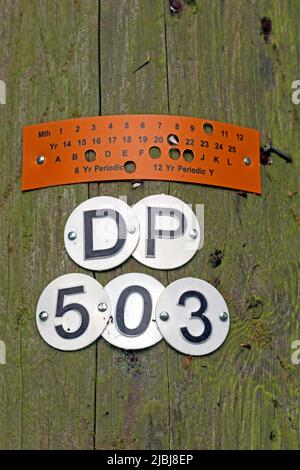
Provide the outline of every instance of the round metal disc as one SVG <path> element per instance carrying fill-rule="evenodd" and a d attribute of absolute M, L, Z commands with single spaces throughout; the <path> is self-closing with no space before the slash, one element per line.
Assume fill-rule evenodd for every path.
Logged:
<path fill-rule="evenodd" d="M 119 199 L 111 197 L 99 196 L 88 200 L 76 207 L 69 217 L 66 224 L 64 234 L 65 247 L 70 257 L 79 265 L 87 269 L 95 271 L 101 271 L 113 268 L 123 263 L 133 252 L 137 244 L 139 237 L 139 226 L 138 221 L 132 210 L 126 203 Z"/>
<path fill-rule="evenodd" d="M 156 319 L 158 328 L 166 341 L 175 349 L 185 354 L 196 356 L 205 355 L 210 353 L 219 348 L 224 341 L 229 331 L 230 320 L 227 306 L 224 299 L 217 289 L 210 284 L 202 280 L 193 278 L 184 278 L 171 283 L 162 293 L 157 303 L 156 310 Z"/>
<path fill-rule="evenodd" d="M 109 319 L 110 313 L 110 300 L 104 288 L 93 278 L 83 274 L 75 273 L 61 276 L 52 281 L 44 290 L 38 301 L 36 312 L 36 321 L 39 332 L 45 341 L 51 346 L 57 349 L 69 351 L 76 350 L 83 348 L 94 342 L 102 333 Z"/>
<path fill-rule="evenodd" d="M 185 203 L 179 199 L 172 196 L 162 194 L 146 197 L 133 206 L 133 210 L 137 217 L 140 225 L 140 236 L 139 241 L 133 255 L 137 260 L 147 266 L 157 269 L 173 269 L 183 265 L 189 261 L 195 254 L 200 244 L 200 225 L 195 215 L 190 207 Z"/>
<path fill-rule="evenodd" d="M 113 345 L 128 350 L 132 350 L 148 348 L 160 341 L 162 337 L 157 327 L 155 319 L 155 311 L 156 303 L 160 295 L 163 291 L 164 287 L 159 281 L 148 275 L 137 273 L 130 273 L 119 276 L 108 283 L 105 288 L 111 300 L 111 320 L 103 333 L 103 338 Z"/>

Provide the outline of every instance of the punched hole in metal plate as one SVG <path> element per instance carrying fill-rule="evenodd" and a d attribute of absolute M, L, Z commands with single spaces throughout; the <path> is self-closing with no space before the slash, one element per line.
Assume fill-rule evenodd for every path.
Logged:
<path fill-rule="evenodd" d="M 180 150 L 176 148 L 171 148 L 169 151 L 169 157 L 174 160 L 178 160 L 180 157 Z"/>
<path fill-rule="evenodd" d="M 168 143 L 171 145 L 178 145 L 179 143 L 179 137 L 175 134 L 169 134 L 167 138 Z"/>
<path fill-rule="evenodd" d="M 156 158 L 160 158 L 161 154 L 161 152 L 160 148 L 156 146 L 152 146 L 151 148 L 150 146 L 149 153 L 150 157 L 156 159 Z"/>
<path fill-rule="evenodd" d="M 183 153 L 183 157 L 186 162 L 192 162 L 194 159 L 194 154 L 192 150 L 190 149 L 185 149 Z"/>
<path fill-rule="evenodd" d="M 96 159 L 96 153 L 93 149 L 89 149 L 85 151 L 84 156 L 86 160 L 86 161 L 91 162 L 95 161 Z"/>
<path fill-rule="evenodd" d="M 204 123 L 203 126 L 203 131 L 208 135 L 212 135 L 214 130 L 213 125 L 209 123 Z"/>
<path fill-rule="evenodd" d="M 136 170 L 136 166 L 135 162 L 131 161 L 127 161 L 124 165 L 124 168 L 127 173 L 134 173 Z"/>

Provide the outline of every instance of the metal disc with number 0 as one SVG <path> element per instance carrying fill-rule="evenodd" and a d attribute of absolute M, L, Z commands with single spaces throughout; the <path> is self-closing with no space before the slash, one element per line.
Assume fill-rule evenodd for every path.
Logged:
<path fill-rule="evenodd" d="M 195 215 L 190 207 L 185 203 L 179 199 L 168 195 L 161 194 L 147 197 L 141 200 L 133 206 L 133 210 L 138 218 L 140 227 L 140 236 L 139 241 L 133 255 L 135 259 L 147 266 L 157 269 L 173 269 L 185 264 L 195 255 L 200 243 L 200 225 Z"/>
<path fill-rule="evenodd" d="M 119 276 L 108 283 L 105 288 L 111 300 L 111 320 L 103 333 L 103 338 L 114 346 L 128 350 L 132 350 L 148 348 L 161 340 L 162 336 L 157 327 L 155 319 L 155 309 L 156 303 L 160 295 L 163 291 L 164 287 L 159 281 L 148 275 L 137 273 L 130 273 Z"/>
<path fill-rule="evenodd" d="M 105 290 L 98 281 L 91 277 L 84 274 L 76 273 L 60 276 L 54 280 L 45 288 L 38 301 L 36 312 L 36 321 L 39 332 L 45 341 L 52 347 L 62 350 L 71 351 L 83 348 L 91 344 L 100 336 L 107 324 L 110 314 L 110 300 Z"/>
<path fill-rule="evenodd" d="M 208 354 L 219 348 L 224 341 L 229 331 L 230 320 L 227 306 L 224 299 L 217 289 L 210 284 L 202 280 L 193 278 L 183 278 L 172 283 L 164 290 L 158 300 L 156 308 L 156 319 L 158 328 L 166 341 L 175 349 L 185 354 L 199 356 Z"/>
<path fill-rule="evenodd" d="M 101 271 L 113 268 L 123 263 L 133 252 L 137 244 L 139 237 L 139 223 L 131 208 L 126 203 L 119 199 L 111 197 L 101 196 L 89 199 L 75 208 L 69 217 L 66 224 L 64 234 L 65 247 L 70 257 L 79 265 L 90 270 Z"/>

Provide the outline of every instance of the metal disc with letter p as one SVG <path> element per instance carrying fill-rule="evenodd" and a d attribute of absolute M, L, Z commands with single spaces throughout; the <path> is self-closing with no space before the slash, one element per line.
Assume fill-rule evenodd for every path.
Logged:
<path fill-rule="evenodd" d="M 200 245 L 200 225 L 195 215 L 190 207 L 185 203 L 179 199 L 172 196 L 162 194 L 160 195 L 154 195 L 144 198 L 133 206 L 133 210 L 139 220 L 140 228 L 140 236 L 139 241 L 133 255 L 137 260 L 147 266 L 157 269 L 173 269 L 183 265 L 189 261 L 195 254 Z"/>
<path fill-rule="evenodd" d="M 224 299 L 217 289 L 210 284 L 202 280 L 193 278 L 184 278 L 171 283 L 163 292 L 158 300 L 156 308 L 156 319 L 158 327 L 165 340 L 175 349 L 185 354 L 199 356 L 208 354 L 219 348 L 224 341 L 229 331 L 230 320 L 227 306 Z"/>
<path fill-rule="evenodd" d="M 113 345 L 128 350 L 134 350 L 147 348 L 159 342 L 162 338 L 155 321 L 155 309 L 158 298 L 165 288 L 159 281 L 148 275 L 137 273 L 130 273 L 119 276 L 108 283 L 105 288 L 111 300 L 111 320 L 103 333 L 103 338 Z"/>
<path fill-rule="evenodd" d="M 83 348 L 91 344 L 100 336 L 107 324 L 110 314 L 110 301 L 108 296 L 101 284 L 91 277 L 84 274 L 75 273 L 61 276 L 52 281 L 43 291 L 38 301 L 36 312 L 36 321 L 38 330 L 43 339 L 52 347 L 62 350 L 71 351 Z"/>
<path fill-rule="evenodd" d="M 137 244 L 139 237 L 139 223 L 131 208 L 126 203 L 119 199 L 111 197 L 102 196 L 89 199 L 76 207 L 69 217 L 65 227 L 64 237 L 66 250 L 71 258 L 79 265 L 89 270 L 98 271 L 108 270 L 121 264 L 131 255 Z"/>

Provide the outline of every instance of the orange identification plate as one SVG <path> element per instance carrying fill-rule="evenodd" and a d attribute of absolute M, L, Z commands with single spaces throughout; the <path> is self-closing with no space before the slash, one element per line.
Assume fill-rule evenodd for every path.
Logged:
<path fill-rule="evenodd" d="M 122 180 L 162 180 L 221 186 L 251 192 L 260 193 L 260 150 L 259 131 L 219 122 L 189 117 L 162 115 L 116 115 L 73 119 L 27 126 L 23 130 L 23 172 L 22 189 L 27 190 L 51 186 L 84 182 Z"/>

